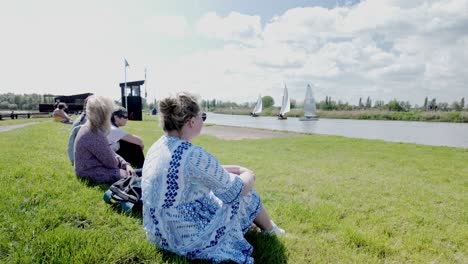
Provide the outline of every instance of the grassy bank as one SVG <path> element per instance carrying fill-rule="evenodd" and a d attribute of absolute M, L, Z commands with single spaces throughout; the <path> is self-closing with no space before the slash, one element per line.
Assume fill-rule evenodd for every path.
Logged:
<path fill-rule="evenodd" d="M 254 257 L 258 263 L 467 263 L 468 213 L 466 206 L 468 202 L 468 149 L 463 149 L 394 143 L 329 136 L 305 135 L 300 137 L 233 141 L 219 140 L 210 136 L 201 136 L 194 141 L 211 152 L 224 163 L 244 165 L 254 170 L 257 176 L 256 188 L 276 223 L 287 231 L 287 235 L 276 240 L 250 233 L 247 238 L 255 248 Z M 49 262 L 56 263 L 188 263 L 185 259 L 156 249 L 146 241 L 140 218 L 118 214 L 102 201 L 103 190 L 97 187 L 90 187 L 77 180 L 66 156 L 66 145 L 69 126 L 52 122 L 43 122 L 32 126 L 0 134 L 0 182 L 2 202 L 0 206 L 0 262 L 11 263 Z M 155 121 L 129 122 L 127 130 L 141 136 L 147 148 L 163 133 Z"/>
<path fill-rule="evenodd" d="M 423 121 L 446 122 L 468 122 L 468 112 L 436 112 L 432 111 L 422 112 L 403 112 L 371 110 L 357 110 L 355 111 L 320 111 L 318 115 L 322 118 L 356 119 L 383 120 L 391 120 L 414 121 Z"/>
<path fill-rule="evenodd" d="M 349 119 L 380 120 L 390 120 L 413 121 L 445 122 L 468 122 L 468 111 L 456 112 L 437 112 L 431 111 L 423 112 L 419 111 L 401 112 L 382 110 L 365 110 L 343 111 L 325 111 L 319 110 L 317 113 L 320 118 Z M 217 109 L 213 111 L 216 113 L 242 115 L 249 115 L 251 110 L 243 108 L 237 109 Z M 263 116 L 275 116 L 280 110 L 276 108 L 267 108 L 260 114 Z M 303 109 L 295 108 L 290 111 L 286 116 L 293 117 L 299 117 L 303 116 Z"/>

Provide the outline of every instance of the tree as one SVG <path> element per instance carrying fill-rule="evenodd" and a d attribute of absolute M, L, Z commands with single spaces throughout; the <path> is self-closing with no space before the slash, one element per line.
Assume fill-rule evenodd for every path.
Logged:
<path fill-rule="evenodd" d="M 451 109 L 457 111 L 461 111 L 462 109 L 460 104 L 456 101 L 454 101 L 450 107 Z"/>
<path fill-rule="evenodd" d="M 274 105 L 274 99 L 270 96 L 266 95 L 268 96 L 263 96 L 262 99 L 262 103 L 264 108 L 266 108 L 270 107 Z"/>
<path fill-rule="evenodd" d="M 372 104 L 372 102 L 369 96 L 366 101 L 365 109 L 366 108 L 367 109 L 371 108 Z"/>
<path fill-rule="evenodd" d="M 424 104 L 424 109 L 425 111 L 428 110 L 428 97 L 425 97 Z"/>
<path fill-rule="evenodd" d="M 402 111 L 404 110 L 402 106 L 400 104 L 395 98 L 394 100 L 390 101 L 387 105 L 388 110 L 391 111 Z"/>
<path fill-rule="evenodd" d="M 436 98 L 433 98 L 428 105 L 428 108 L 426 109 L 436 111 L 437 109 L 437 105 Z"/>
<path fill-rule="evenodd" d="M 460 102 L 460 106 L 462 110 L 465 106 L 465 101 L 464 97 L 463 97 Z"/>
<path fill-rule="evenodd" d="M 362 99 L 360 96 L 358 106 L 360 108 L 364 107 L 363 106 Z"/>
<path fill-rule="evenodd" d="M 411 105 L 409 101 L 403 102 L 405 101 L 401 101 L 400 103 L 399 101 L 399 105 L 402 107 L 403 111 L 410 111 L 411 109 Z"/>
<path fill-rule="evenodd" d="M 448 111 L 448 103 L 442 102 L 440 103 L 438 103 L 436 107 L 436 109 L 443 111 Z"/>
<path fill-rule="evenodd" d="M 18 109 L 18 105 L 16 104 L 9 104 L 8 109 L 11 110 L 17 110 Z"/>
<path fill-rule="evenodd" d="M 291 99 L 290 102 L 290 108 L 293 109 L 297 107 L 297 101 L 295 99 Z"/>
<path fill-rule="evenodd" d="M 377 108 L 383 108 L 385 104 L 386 103 L 382 100 L 376 100 L 374 104 L 374 107 Z"/>

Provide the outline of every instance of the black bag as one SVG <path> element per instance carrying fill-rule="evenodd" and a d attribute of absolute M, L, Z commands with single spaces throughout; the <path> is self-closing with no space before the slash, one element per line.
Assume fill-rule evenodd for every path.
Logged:
<path fill-rule="evenodd" d="M 121 179 L 110 186 L 109 190 L 105 193 L 103 198 L 107 203 L 112 204 L 117 204 L 121 210 L 128 213 L 133 212 L 132 213 L 141 212 L 142 206 L 141 193 L 142 195 L 141 184 L 141 177 L 128 176 Z"/>

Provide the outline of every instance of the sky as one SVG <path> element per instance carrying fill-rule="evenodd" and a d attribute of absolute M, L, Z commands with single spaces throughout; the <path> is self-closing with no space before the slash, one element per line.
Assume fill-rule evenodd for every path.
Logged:
<path fill-rule="evenodd" d="M 315 98 L 319 101 L 330 95 L 333 100 L 358 104 L 359 98 L 388 101 L 394 99 L 422 105 L 425 97 L 436 98 L 438 102 L 452 102 L 468 96 L 468 0 L 349 0 L 333 1 L 317 0 L 259 1 L 243 0 L 147 0 L 135 1 L 103 0 L 57 1 L 53 0 L 29 1 L 0 1 L 0 93 L 44 93 L 66 95 L 89 92 L 120 99 L 119 82 L 143 80 L 147 69 L 147 101 L 159 99 L 184 91 L 198 95 L 202 99 L 216 99 L 235 102 L 255 102 L 259 94 L 272 96 L 278 106 L 285 84 L 288 88 L 290 97 L 299 101 L 303 100 L 307 84 L 312 86 Z M 124 58 L 131 67 L 124 68 Z"/>

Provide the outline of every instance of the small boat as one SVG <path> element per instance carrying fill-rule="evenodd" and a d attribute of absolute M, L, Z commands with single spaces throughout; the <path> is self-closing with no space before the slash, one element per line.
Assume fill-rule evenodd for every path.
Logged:
<path fill-rule="evenodd" d="M 259 115 L 262 111 L 262 98 L 260 94 L 259 95 L 259 96 L 256 103 L 255 107 L 251 113 L 249 114 L 253 117 L 258 117 L 258 113 Z"/>
<path fill-rule="evenodd" d="M 311 86 L 308 83 L 306 90 L 306 92 L 304 102 L 304 109 L 303 107 L 304 112 L 304 116 L 299 119 L 301 121 L 309 121 L 318 120 L 318 118 L 316 112 L 316 108 L 315 99 L 314 99 Z"/>
<path fill-rule="evenodd" d="M 280 120 L 284 120 L 288 118 L 284 115 L 290 111 L 290 100 L 288 95 L 288 91 L 286 85 L 285 85 L 283 93 L 281 109 L 278 115 L 278 119 Z"/>

